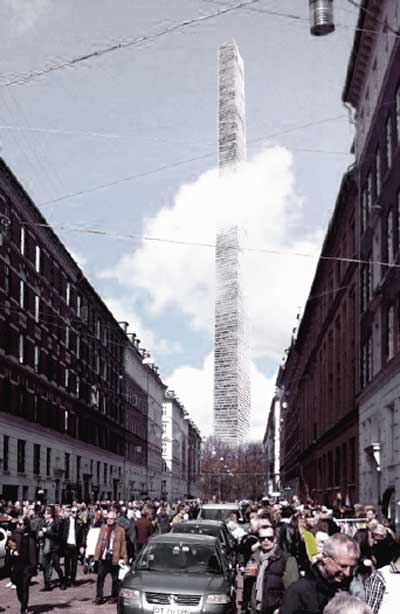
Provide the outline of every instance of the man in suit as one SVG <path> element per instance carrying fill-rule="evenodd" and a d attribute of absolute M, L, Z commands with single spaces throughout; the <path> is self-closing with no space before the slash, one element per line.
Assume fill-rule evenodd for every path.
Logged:
<path fill-rule="evenodd" d="M 66 582 L 68 586 L 76 585 L 76 581 L 77 567 L 79 554 L 83 554 L 84 550 L 82 546 L 83 540 L 83 526 L 81 521 L 77 516 L 78 511 L 76 507 L 72 507 L 69 513 L 64 520 L 62 531 L 62 542 L 64 553 L 64 559 Z"/>
<path fill-rule="evenodd" d="M 55 518 L 55 513 L 49 509 L 45 511 L 44 516 L 45 525 L 39 533 L 39 538 L 43 539 L 43 564 L 44 586 L 43 592 L 52 590 L 50 583 L 53 571 L 53 568 L 57 573 L 60 580 L 60 589 L 65 590 L 66 588 L 65 577 L 60 565 L 61 526 L 59 520 Z"/>
<path fill-rule="evenodd" d="M 105 602 L 103 593 L 104 587 L 104 581 L 107 574 L 110 573 L 112 577 L 112 600 L 117 603 L 119 590 L 118 573 L 120 564 L 126 564 L 128 560 L 126 543 L 125 530 L 116 524 L 116 513 L 113 511 L 108 511 L 106 518 L 106 524 L 101 527 L 95 551 L 95 561 L 98 561 L 98 566 L 95 604 L 100 605 Z"/>

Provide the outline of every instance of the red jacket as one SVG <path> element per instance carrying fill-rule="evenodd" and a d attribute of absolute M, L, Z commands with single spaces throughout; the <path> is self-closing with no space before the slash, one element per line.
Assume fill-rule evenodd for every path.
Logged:
<path fill-rule="evenodd" d="M 140 517 L 136 522 L 137 539 L 137 543 L 141 546 L 147 543 L 148 540 L 154 531 L 154 528 L 152 523 L 149 519 Z"/>

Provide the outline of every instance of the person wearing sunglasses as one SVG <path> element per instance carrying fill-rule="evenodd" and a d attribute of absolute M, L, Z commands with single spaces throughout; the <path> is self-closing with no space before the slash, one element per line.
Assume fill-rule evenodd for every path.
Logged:
<path fill-rule="evenodd" d="M 28 612 L 29 592 L 30 580 L 36 573 L 37 558 L 36 551 L 36 542 L 35 533 L 31 530 L 29 518 L 21 516 L 17 518 L 16 526 L 16 530 L 14 534 L 15 548 L 12 552 L 14 564 L 14 569 L 16 581 L 16 589 L 17 595 L 21 608 L 21 614 L 25 614 Z"/>
<path fill-rule="evenodd" d="M 299 574 L 296 559 L 288 553 L 277 544 L 275 529 L 271 526 L 258 529 L 259 548 L 255 551 L 254 556 L 257 563 L 257 574 L 254 593 L 255 610 L 264 614 L 272 614 L 280 607 L 285 590 L 299 578 Z"/>

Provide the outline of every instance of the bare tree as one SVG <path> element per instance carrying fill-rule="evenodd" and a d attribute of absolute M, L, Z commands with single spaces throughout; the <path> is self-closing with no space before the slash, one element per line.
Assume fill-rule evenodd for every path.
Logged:
<path fill-rule="evenodd" d="M 205 499 L 220 501 L 233 501 L 243 499 L 249 499 L 253 500 L 261 498 L 265 494 L 266 456 L 261 442 L 246 443 L 237 447 L 230 446 L 210 436 L 203 445 L 202 456 L 202 471 Z"/>

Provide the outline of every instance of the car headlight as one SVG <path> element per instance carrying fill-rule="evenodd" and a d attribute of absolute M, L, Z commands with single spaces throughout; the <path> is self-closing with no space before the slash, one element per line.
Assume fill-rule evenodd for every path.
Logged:
<path fill-rule="evenodd" d="M 220 605 L 222 604 L 226 604 L 230 602 L 230 598 L 228 595 L 224 594 L 209 594 L 207 597 L 207 603 L 212 604 Z"/>
<path fill-rule="evenodd" d="M 139 603 L 141 594 L 140 591 L 132 589 L 126 588 L 122 588 L 119 593 L 121 598 L 132 603 Z"/>

